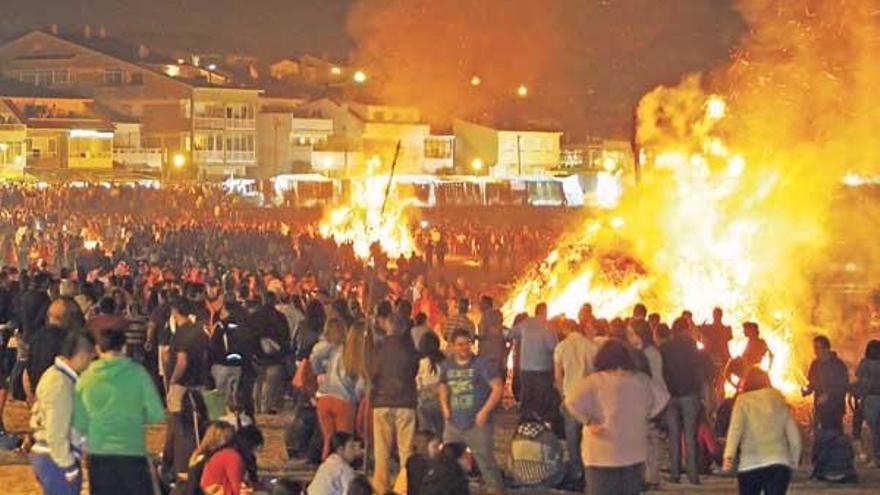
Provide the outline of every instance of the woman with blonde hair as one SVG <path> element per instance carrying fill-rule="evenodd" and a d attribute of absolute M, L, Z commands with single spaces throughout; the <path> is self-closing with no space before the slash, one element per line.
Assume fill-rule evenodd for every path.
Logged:
<path fill-rule="evenodd" d="M 190 467 L 189 484 L 198 483 L 204 493 L 211 495 L 238 495 L 242 493 L 242 484 L 244 480 L 246 468 L 244 460 L 234 445 L 235 428 L 226 422 L 214 422 L 209 425 L 202 440 L 190 458 Z"/>
<path fill-rule="evenodd" d="M 337 431 L 353 433 L 357 404 L 361 390 L 360 371 L 361 366 L 355 359 L 351 350 L 346 355 L 346 349 L 355 345 L 347 345 L 349 332 L 341 318 L 331 317 L 326 321 L 321 339 L 315 346 L 310 357 L 311 366 L 315 374 L 324 376 L 319 382 L 317 394 L 317 413 L 324 440 L 322 458 L 326 458 L 330 453 L 330 440 Z"/>
<path fill-rule="evenodd" d="M 346 335 L 343 354 L 343 362 L 346 370 L 353 379 L 366 379 L 368 369 L 366 359 L 372 348 L 372 340 L 368 339 L 366 332 L 366 322 L 363 320 L 355 320 Z"/>

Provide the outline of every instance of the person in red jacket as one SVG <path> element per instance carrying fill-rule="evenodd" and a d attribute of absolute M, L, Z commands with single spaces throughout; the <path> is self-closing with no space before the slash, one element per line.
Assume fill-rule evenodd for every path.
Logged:
<path fill-rule="evenodd" d="M 199 479 L 199 485 L 206 494 L 229 495 L 238 495 L 246 493 L 242 487 L 245 475 L 246 466 L 241 454 L 237 451 L 233 442 L 235 430 L 232 425 L 222 422 L 216 422 L 210 424 L 202 441 L 194 453 L 190 461 L 191 473 L 198 473 L 194 467 L 203 462 L 203 465 Z"/>

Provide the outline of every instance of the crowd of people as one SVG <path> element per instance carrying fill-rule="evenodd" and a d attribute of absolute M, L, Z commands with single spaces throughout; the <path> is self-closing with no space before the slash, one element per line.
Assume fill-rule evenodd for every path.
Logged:
<path fill-rule="evenodd" d="M 710 323 L 699 326 L 687 310 L 668 325 L 639 303 L 627 318 L 600 319 L 586 303 L 575 320 L 549 314 L 545 303 L 506 322 L 493 294 L 472 288 L 465 277 L 443 280 L 445 254 L 478 257 L 485 268 L 525 263 L 524 245 L 538 246 L 552 235 L 470 224 L 460 232 L 439 222 L 422 230 L 422 254 L 388 261 L 378 251 L 367 265 L 349 247 L 315 235 L 314 225 L 226 203 L 220 191 L 207 187 L 161 189 L 85 188 L 87 200 L 68 187 L 6 188 L 0 192 L 0 243 L 7 266 L 0 271 L 1 382 L 0 419 L 7 399 L 26 401 L 31 408 L 31 430 L 24 445 L 44 494 L 79 494 L 86 457 L 90 494 L 151 494 L 160 486 L 176 494 L 306 493 L 314 495 L 377 493 L 470 494 L 472 475 L 478 472 L 485 493 L 502 493 L 508 487 L 563 487 L 595 494 L 633 494 L 686 480 L 695 485 L 710 471 L 736 472 L 740 494 L 784 493 L 801 458 L 803 436 L 782 393 L 773 388 L 767 373 L 774 357 L 753 321 L 742 324 L 748 342 L 741 356 L 729 355 L 732 331 L 717 308 Z M 843 420 L 849 399 L 854 409 L 853 436 L 860 440 L 863 423 L 870 430 L 873 465 L 880 461 L 880 342 L 870 342 L 853 380 L 825 337 L 817 336 L 804 394 L 814 396 L 813 467 L 816 478 L 839 481 L 855 479 L 854 462 L 847 462 Z M 318 466 L 312 480 L 265 480 L 256 456 L 264 441 L 260 425 L 268 416 L 291 413 L 286 450 Z M 496 459 L 497 420 L 506 391 L 511 392 L 519 414 L 509 464 Z M 165 442 L 156 463 L 146 448 L 146 425 L 165 424 Z"/>

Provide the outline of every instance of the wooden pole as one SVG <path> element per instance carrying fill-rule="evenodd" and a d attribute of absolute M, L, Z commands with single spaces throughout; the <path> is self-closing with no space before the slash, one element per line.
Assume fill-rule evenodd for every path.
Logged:
<path fill-rule="evenodd" d="M 393 180 L 401 148 L 402 142 L 401 140 L 398 140 L 396 147 L 394 158 L 392 162 L 391 169 L 383 200 L 382 207 L 380 212 L 380 216 L 384 216 L 385 211 Z"/>

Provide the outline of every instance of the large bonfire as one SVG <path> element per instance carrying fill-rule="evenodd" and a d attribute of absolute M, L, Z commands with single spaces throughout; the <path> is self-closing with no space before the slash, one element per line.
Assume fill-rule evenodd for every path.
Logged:
<path fill-rule="evenodd" d="M 616 209 L 591 219 L 562 239 L 546 260 L 520 279 L 504 309 L 508 317 L 547 300 L 551 313 L 575 316 L 581 303 L 590 302 L 599 316 L 623 316 L 640 300 L 669 320 L 689 308 L 698 323 L 707 320 L 714 306 L 724 307 L 730 323 L 757 321 L 775 356 L 770 374 L 776 385 L 791 393 L 803 381 L 802 370 L 810 335 L 817 331 L 833 332 L 833 327 L 816 328 L 810 316 L 811 292 L 810 276 L 822 261 L 828 238 L 826 223 L 833 193 L 847 171 L 870 172 L 880 164 L 880 145 L 875 128 L 880 119 L 880 74 L 872 59 L 880 46 L 880 13 L 875 2 L 836 0 L 742 0 L 736 3 L 747 25 L 747 35 L 734 53 L 732 64 L 713 74 L 689 77 L 676 87 L 659 87 L 645 96 L 639 105 L 637 139 L 645 167 L 641 183 L 626 194 Z M 730 347 L 735 356 L 745 345 L 740 335 Z"/>
<path fill-rule="evenodd" d="M 402 255 L 411 256 L 416 248 L 408 219 L 409 200 L 399 195 L 393 184 L 389 187 L 389 182 L 394 178 L 388 174 L 370 176 L 352 181 L 350 197 L 346 203 L 328 208 L 319 224 L 319 234 L 325 238 L 332 238 L 339 244 L 351 244 L 356 255 L 363 260 L 368 260 L 373 254 L 373 246 L 378 245 L 384 254 L 393 259 Z M 386 191 L 390 197 L 386 201 Z"/>

